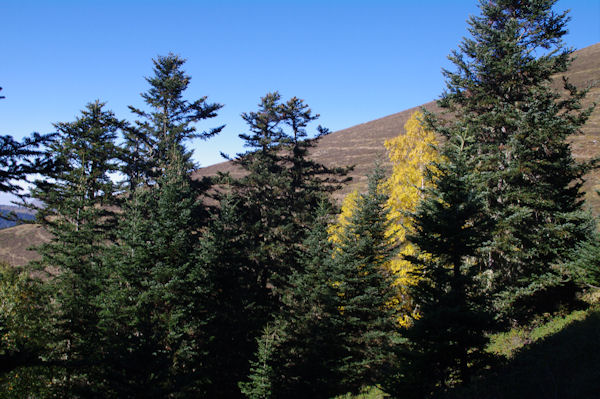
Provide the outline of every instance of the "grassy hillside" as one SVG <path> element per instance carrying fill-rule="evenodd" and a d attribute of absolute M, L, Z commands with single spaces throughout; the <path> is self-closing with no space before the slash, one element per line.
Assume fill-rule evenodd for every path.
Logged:
<path fill-rule="evenodd" d="M 0 230 L 0 261 L 15 265 L 23 265 L 28 262 L 38 258 L 37 253 L 28 248 L 40 244 L 49 240 L 50 234 L 43 229 L 39 225 L 33 224 L 24 224 Z"/>
<path fill-rule="evenodd" d="M 484 398 L 488 399 L 513 398 L 545 399 L 549 398 L 574 399 L 591 399 L 600 397 L 600 323 L 600 308 L 596 306 L 586 311 L 577 311 L 566 317 L 552 320 L 529 333 L 529 339 L 535 341 L 511 353 L 507 363 L 464 389 L 457 390 L 447 395 L 447 399 L 457 399 Z M 544 330 L 551 330 L 557 326 L 557 331 L 536 339 L 534 334 Z M 512 333 L 518 336 L 518 331 Z"/>
<path fill-rule="evenodd" d="M 433 101 L 417 107 L 332 133 L 322 139 L 312 153 L 314 159 L 330 166 L 338 166 L 355 165 L 355 169 L 352 173 L 353 181 L 336 195 L 340 197 L 356 188 L 362 189 L 366 187 L 366 175 L 372 168 L 377 157 L 387 162 L 384 145 L 384 141 L 404 133 L 404 125 L 412 113 L 422 107 L 434 112 L 440 110 Z M 591 88 L 583 105 L 587 107 L 600 102 L 600 43 L 575 52 L 576 59 L 566 75 L 572 83 L 581 88 L 598 84 Z M 575 158 L 581 161 L 600 156 L 600 107 L 597 107 L 583 129 L 583 134 L 571 138 Z M 592 193 L 600 188 L 600 170 L 588 175 L 585 187 L 586 197 L 596 214 L 600 214 L 600 198 Z M 230 172 L 235 175 L 240 174 L 228 161 L 200 169 L 195 173 L 197 177 L 214 175 L 217 171 Z M 561 89 L 562 76 L 556 76 L 555 81 L 556 88 Z"/>
<path fill-rule="evenodd" d="M 329 166 L 337 166 L 356 165 L 351 175 L 354 180 L 336 194 L 338 199 L 356 188 L 363 190 L 366 186 L 366 175 L 372 168 L 376 159 L 387 161 L 384 145 L 385 140 L 404 133 L 403 126 L 413 112 L 423 107 L 432 111 L 438 110 L 435 101 L 372 121 L 335 132 L 323 137 L 312 153 L 312 158 Z M 576 59 L 566 75 L 578 87 L 592 86 L 584 103 L 586 107 L 600 101 L 600 43 L 575 52 Z M 18 226 L 0 230 L 0 259 L 16 265 L 25 263 L 35 257 L 35 253 L 24 249 L 48 238 L 48 234 L 36 230 L 31 226 Z M 577 160 L 583 161 L 600 156 L 600 107 L 597 107 L 580 135 L 571 138 L 573 152 Z M 600 169 L 589 174 L 584 188 L 588 205 L 596 215 L 600 215 L 600 197 L 594 192 L 600 189 Z M 195 178 L 214 175 L 219 171 L 239 175 L 240 171 L 235 169 L 229 161 L 199 169 L 194 174 Z M 555 81 L 556 87 L 560 88 L 561 76 L 556 76 Z"/>

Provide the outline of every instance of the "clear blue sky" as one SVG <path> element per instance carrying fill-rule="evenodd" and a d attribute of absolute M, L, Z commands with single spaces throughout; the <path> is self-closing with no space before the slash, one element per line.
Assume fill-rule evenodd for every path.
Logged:
<path fill-rule="evenodd" d="M 190 100 L 206 94 L 211 101 L 225 104 L 219 116 L 200 128 L 227 124 L 220 137 L 204 142 L 193 143 L 196 162 L 203 167 L 221 161 L 220 151 L 233 154 L 244 150 L 237 134 L 246 131 L 240 113 L 255 110 L 260 97 L 269 91 L 279 90 L 285 98 L 296 96 L 304 99 L 321 118 L 320 123 L 334 131 L 385 116 L 438 98 L 444 87 L 440 69 L 449 66 L 446 57 L 467 33 L 466 18 L 478 12 L 475 0 L 372 1 L 190 1 L 117 0 L 99 1 L 49 1 L 3 0 L 0 4 L 0 55 L 0 85 L 6 98 L 0 102 L 0 134 L 9 134 L 19 138 L 34 131 L 44 133 L 53 131 L 52 123 L 72 121 L 87 102 L 100 99 L 121 118 L 132 119 L 126 105 L 144 106 L 139 95 L 148 88 L 144 77 L 152 75 L 151 58 L 173 52 L 187 59 L 185 70 L 193 77 L 187 95 Z M 566 39 L 567 44 L 577 49 L 600 42 L 600 0 L 563 0 L 558 2 L 557 10 L 571 9 L 570 32 Z"/>

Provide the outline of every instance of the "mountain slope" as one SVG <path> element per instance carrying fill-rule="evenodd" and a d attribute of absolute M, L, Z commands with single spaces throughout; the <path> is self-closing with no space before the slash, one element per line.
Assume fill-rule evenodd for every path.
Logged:
<path fill-rule="evenodd" d="M 423 105 L 332 133 L 322 138 L 311 154 L 313 159 L 329 166 L 337 166 L 356 165 L 351 175 L 354 179 L 335 195 L 339 198 L 356 188 L 363 190 L 366 186 L 366 176 L 373 167 L 376 159 L 381 159 L 384 166 L 389 166 L 384 146 L 385 140 L 404 133 L 404 125 L 412 113 L 422 107 L 431 111 L 439 110 L 437 104 L 433 101 Z M 576 58 L 566 75 L 572 83 L 581 88 L 596 85 L 590 89 L 583 105 L 587 107 L 600 102 L 600 43 L 575 51 Z M 27 240 L 28 245 L 36 244 L 36 240 L 47 239 L 48 235 L 39 233 L 28 235 L 24 233 L 31 226 L 17 226 L 0 231 L 0 261 L 5 260 L 15 264 L 21 264 L 34 257 L 36 253 L 24 251 L 25 244 L 19 240 Z M 582 129 L 582 134 L 571 138 L 573 152 L 576 159 L 582 161 L 600 156 L 600 106 L 595 109 L 586 125 Z M 586 193 L 586 200 L 596 215 L 600 215 L 600 197 L 594 192 L 600 189 L 600 171 L 594 171 L 588 175 L 584 189 Z M 235 176 L 241 174 L 229 161 L 199 169 L 194 174 L 195 178 L 211 176 L 219 172 L 230 172 Z M 561 76 L 555 76 L 556 89 L 561 89 Z"/>

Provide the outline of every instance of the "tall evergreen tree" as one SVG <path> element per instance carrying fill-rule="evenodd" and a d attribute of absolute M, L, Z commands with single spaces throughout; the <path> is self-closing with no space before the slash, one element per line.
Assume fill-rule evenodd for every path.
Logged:
<path fill-rule="evenodd" d="M 212 309 L 205 331 L 211 338 L 207 350 L 205 375 L 210 382 L 206 396 L 214 398 L 227 398 L 242 397 L 237 383 L 247 377 L 249 368 L 249 362 L 255 349 L 255 338 L 260 335 L 266 321 L 269 317 L 269 309 L 266 305 L 270 296 L 270 290 L 261 279 L 262 271 L 252 257 L 255 246 L 254 237 L 247 229 L 248 216 L 238 198 L 228 194 L 221 202 L 202 238 L 200 253 L 200 262 L 205 265 L 206 277 L 210 292 L 206 297 L 206 309 Z"/>
<path fill-rule="evenodd" d="M 239 340 L 228 348 L 224 346 L 219 363 L 233 366 L 229 370 L 215 370 L 216 375 L 232 375 L 240 379 L 226 381 L 218 386 L 221 388 L 220 397 L 241 396 L 237 382 L 248 377 L 250 360 L 254 351 L 257 337 L 282 306 L 281 296 L 288 289 L 291 274 L 302 267 L 297 253 L 310 230 L 320 201 L 329 201 L 328 194 L 339 187 L 346 170 L 342 168 L 328 168 L 309 159 L 308 151 L 327 130 L 318 127 L 315 137 L 308 137 L 307 126 L 318 117 L 301 100 L 294 98 L 282 103 L 279 93 L 270 93 L 261 99 L 258 111 L 243 114 L 242 117 L 248 123 L 249 132 L 240 136 L 250 149 L 231 161 L 247 173 L 241 179 L 223 178 L 229 184 L 229 206 L 234 206 L 237 217 L 231 218 L 231 210 L 221 214 L 215 233 L 236 246 L 230 258 L 221 252 L 223 248 L 230 248 L 232 244 L 224 244 L 221 240 L 213 244 L 222 247 L 216 252 L 223 255 L 213 257 L 208 267 L 215 271 L 225 269 L 232 278 L 226 282 L 220 279 L 222 288 L 218 291 L 223 308 L 232 311 L 231 315 L 217 315 L 219 331 L 228 331 L 223 336 L 232 339 L 235 334 Z M 241 314 L 229 305 L 236 302 L 226 295 L 239 289 L 239 299 L 245 303 L 245 313 Z M 247 327 L 245 334 L 233 333 L 239 325 Z M 215 343 L 226 342 L 218 338 Z M 235 225 L 226 226 L 235 220 Z"/>
<path fill-rule="evenodd" d="M 43 258 L 37 263 L 44 271 L 52 273 L 47 285 L 54 312 L 49 315 L 52 336 L 51 343 L 52 347 L 47 357 L 62 366 L 63 373 L 56 376 L 56 387 L 66 396 L 84 395 L 91 396 L 95 395 L 92 382 L 100 356 L 96 349 L 99 336 L 97 298 L 102 292 L 106 269 L 102 255 L 112 240 L 116 219 L 113 206 L 115 202 L 115 186 L 109 175 L 118 170 L 117 159 L 119 153 L 115 142 L 117 133 L 124 123 L 114 117 L 113 113 L 104 109 L 104 104 L 97 101 L 87 105 L 75 122 L 56 124 L 57 137 L 49 146 L 57 170 L 43 180 L 37 180 L 31 195 L 43 205 L 37 208 L 36 220 L 52 234 L 52 240 L 37 249 Z"/>
<path fill-rule="evenodd" d="M 389 223 L 386 208 L 387 196 L 378 188 L 384 177 L 381 169 L 377 169 L 369 180 L 369 191 L 357 198 L 357 207 L 350 220 L 340 233 L 340 241 L 332 245 L 327 230 L 328 212 L 321 211 L 311 233 L 304 242 L 300 260 L 304 266 L 291 275 L 289 288 L 283 296 L 283 307 L 260 339 L 257 357 L 248 383 L 241 385 L 248 398 L 301 398 L 306 397 L 327 398 L 349 392 L 357 393 L 364 387 L 382 383 L 393 375 L 397 358 L 396 350 L 399 339 L 398 309 L 392 303 L 397 294 L 392 284 L 394 276 L 385 265 L 395 254 L 395 247 L 385 233 Z"/>
<path fill-rule="evenodd" d="M 561 97 L 550 85 L 552 76 L 565 72 L 570 63 L 572 50 L 564 47 L 562 37 L 566 34 L 567 14 L 553 12 L 554 0 L 486 0 L 480 2 L 481 15 L 469 18 L 470 35 L 450 57 L 456 68 L 454 72 L 444 71 L 447 81 L 447 89 L 439 104 L 456 118 L 445 125 L 439 121 L 433 123 L 433 129 L 449 138 L 466 131 L 473 139 L 470 167 L 478 173 L 480 190 L 487 193 L 486 206 L 495 222 L 492 241 L 481 258 L 494 274 L 494 285 L 499 293 L 497 304 L 499 309 L 516 319 L 526 316 L 528 309 L 537 309 L 560 299 L 550 293 L 562 285 L 566 278 L 554 266 L 564 257 L 567 249 L 572 247 L 589 233 L 588 217 L 581 210 L 582 201 L 580 191 L 583 175 L 590 166 L 575 163 L 566 137 L 578 133 L 591 110 L 580 110 L 580 102 L 586 91 L 579 91 L 565 79 L 566 94 Z"/>
<path fill-rule="evenodd" d="M 400 379 L 399 393 L 417 398 L 425 398 L 461 382 L 468 382 L 474 370 L 479 368 L 486 359 L 484 348 L 487 342 L 486 334 L 492 326 L 491 308 L 482 283 L 479 279 L 480 266 L 475 255 L 489 238 L 490 223 L 484 211 L 483 195 L 478 190 L 467 165 L 467 147 L 463 138 L 457 136 L 444 146 L 443 160 L 434 164 L 428 174 L 429 187 L 424 190 L 425 196 L 413 216 L 415 233 L 408 237 L 422 253 L 409 258 L 417 267 L 419 282 L 411 290 L 411 294 L 418 306 L 420 315 L 406 333 L 409 343 L 409 353 L 403 365 L 404 377 Z"/>
<path fill-rule="evenodd" d="M 318 118 L 303 101 L 294 97 L 283 104 L 278 92 L 268 94 L 261 99 L 258 112 L 252 112 L 241 115 L 249 126 L 250 133 L 240 135 L 250 150 L 231 161 L 246 171 L 247 175 L 232 183 L 233 191 L 242 201 L 248 213 L 248 229 L 256 235 L 256 249 L 254 257 L 264 270 L 262 281 L 280 288 L 286 284 L 287 276 L 297 268 L 294 248 L 300 245 L 306 237 L 320 202 L 329 200 L 328 195 L 341 187 L 349 168 L 329 168 L 310 159 L 308 153 L 320 137 L 327 134 L 327 130 L 319 126 L 316 135 L 309 137 L 306 129 L 308 124 Z"/>
<path fill-rule="evenodd" d="M 207 294 L 202 267 L 197 258 L 198 239 L 197 192 L 192 188 L 189 173 L 181 157 L 178 163 L 175 158 L 163 175 L 157 178 L 155 187 L 136 190 L 124 206 L 125 216 L 118 231 L 119 244 L 108 257 L 111 268 L 109 287 L 103 300 L 101 323 L 104 339 L 103 345 L 107 362 L 105 379 L 108 383 L 107 391 L 118 397 L 162 397 L 202 393 L 204 388 L 204 376 L 200 374 L 205 337 L 203 331 L 206 315 L 203 298 Z"/>
<path fill-rule="evenodd" d="M 334 271 L 332 258 L 333 246 L 328 237 L 327 227 L 331 219 L 331 209 L 324 203 L 309 234 L 298 254 L 303 270 L 293 272 L 290 278 L 290 287 L 284 295 L 282 310 L 275 316 L 275 320 L 267 325 L 262 335 L 258 340 L 258 348 L 248 382 L 241 384 L 242 391 L 249 398 L 329 398 L 346 392 L 346 387 L 341 382 L 343 377 L 340 372 L 340 366 L 348 354 L 343 345 L 343 325 L 339 311 L 342 301 L 332 277 Z"/>
<path fill-rule="evenodd" d="M 393 305 L 398 296 L 397 290 L 394 286 L 394 275 L 386 266 L 398 251 L 396 245 L 386 234 L 390 222 L 387 214 L 389 210 L 386 205 L 389 197 L 379 188 L 384 179 L 383 169 L 377 167 L 369 179 L 367 193 L 360 195 L 357 201 L 357 210 L 352 216 L 349 224 L 344 230 L 341 241 L 334 247 L 333 270 L 331 278 L 341 302 L 339 309 L 343 332 L 342 341 L 347 354 L 339 369 L 343 377 L 341 383 L 349 392 L 358 393 L 362 387 L 377 385 L 386 381 L 394 372 L 397 362 L 397 346 L 400 341 L 399 308 Z"/>
<path fill-rule="evenodd" d="M 200 229 L 206 224 L 202 210 L 202 193 L 189 175 L 192 170 L 191 153 L 186 147 L 186 141 L 193 138 L 208 138 L 220 131 L 221 127 L 202 133 L 196 133 L 196 122 L 214 117 L 221 104 L 207 104 L 205 97 L 192 102 L 182 99 L 191 78 L 182 71 L 183 60 L 173 54 L 154 60 L 154 76 L 147 79 L 151 89 L 141 95 L 150 110 L 144 111 L 131 107 L 132 111 L 141 118 L 126 136 L 126 171 L 129 182 L 128 198 L 123 207 L 123 217 L 117 232 L 118 245 L 109 256 L 112 272 L 108 279 L 110 286 L 102 302 L 101 324 L 105 337 L 103 344 L 108 365 L 106 369 L 107 392 L 119 397 L 168 397 L 186 395 L 203 395 L 206 388 L 206 377 L 202 375 L 206 335 L 204 329 L 208 315 L 204 308 L 208 284 L 202 263 L 198 259 Z"/>
<path fill-rule="evenodd" d="M 224 126 L 213 128 L 203 132 L 197 132 L 196 124 L 204 120 L 216 117 L 216 113 L 223 105 L 216 103 L 208 103 L 206 96 L 190 102 L 182 97 L 191 80 L 182 68 L 185 60 L 176 55 L 170 53 L 166 56 L 158 56 L 154 61 L 153 76 L 146 79 L 150 86 L 149 90 L 141 95 L 149 110 L 146 111 L 132 106 L 128 107 L 140 120 L 136 121 L 136 127 L 127 131 L 126 138 L 126 147 L 130 149 L 125 171 L 132 185 L 143 183 L 152 183 L 154 179 L 164 173 L 169 161 L 169 153 L 175 149 L 184 155 L 184 160 L 189 167 L 193 166 L 190 160 L 191 152 L 185 149 L 184 144 L 187 140 L 198 138 L 205 140 L 219 133 Z"/>

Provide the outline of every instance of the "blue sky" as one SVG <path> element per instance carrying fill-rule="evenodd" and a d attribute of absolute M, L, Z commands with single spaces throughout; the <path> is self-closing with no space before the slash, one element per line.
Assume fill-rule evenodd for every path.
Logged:
<path fill-rule="evenodd" d="M 441 68 L 450 66 L 446 58 L 466 34 L 468 15 L 479 13 L 474 0 L 372 1 L 181 1 L 112 1 L 51 1 L 3 0 L 0 6 L 0 55 L 0 85 L 6 98 L 0 102 L 0 133 L 21 137 L 35 131 L 52 132 L 52 123 L 72 121 L 87 102 L 100 99 L 121 118 L 133 119 L 126 105 L 143 106 L 139 94 L 148 88 L 144 77 L 152 75 L 151 58 L 173 52 L 187 59 L 185 69 L 192 79 L 187 95 L 190 100 L 207 94 L 209 100 L 226 105 L 217 117 L 199 128 L 203 129 L 223 124 L 228 125 L 219 137 L 203 142 L 192 143 L 197 164 L 204 166 L 221 161 L 219 152 L 234 154 L 243 150 L 238 134 L 246 131 L 240 113 L 255 110 L 260 97 L 270 91 L 279 90 L 284 98 L 301 97 L 321 116 L 320 123 L 334 131 L 382 117 L 438 98 L 444 87 Z M 558 2 L 557 10 L 571 9 L 570 33 L 566 38 L 567 44 L 577 49 L 600 42 L 600 0 L 563 0 Z"/>

